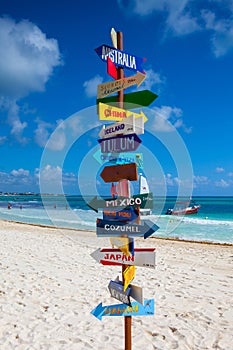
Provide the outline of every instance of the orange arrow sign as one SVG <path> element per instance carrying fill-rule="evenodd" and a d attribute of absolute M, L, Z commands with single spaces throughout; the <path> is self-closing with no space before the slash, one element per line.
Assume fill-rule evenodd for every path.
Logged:
<path fill-rule="evenodd" d="M 129 164 L 125 164 L 110 166 L 106 166 L 102 171 L 100 175 L 101 177 L 106 183 L 111 182 L 117 182 L 123 179 L 126 179 L 130 181 L 137 181 L 138 179 L 137 167 L 136 163 L 131 163 Z"/>
<path fill-rule="evenodd" d="M 140 85 L 144 80 L 146 77 L 146 75 L 141 73 L 137 71 L 137 74 L 134 76 L 128 77 L 105 83 L 98 85 L 97 98 L 103 98 L 109 95 L 134 85 L 140 86 Z"/>

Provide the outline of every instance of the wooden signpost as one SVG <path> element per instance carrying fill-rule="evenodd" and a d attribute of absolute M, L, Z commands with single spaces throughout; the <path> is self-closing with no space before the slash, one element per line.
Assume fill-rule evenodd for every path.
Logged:
<path fill-rule="evenodd" d="M 117 246 L 117 248 L 99 248 L 90 255 L 97 261 L 103 265 L 122 266 L 122 280 L 110 281 L 108 287 L 111 297 L 118 300 L 120 304 L 104 306 L 100 303 L 91 313 L 100 320 L 105 316 L 124 316 L 125 350 L 132 350 L 132 316 L 148 316 L 154 314 L 154 299 L 144 300 L 142 288 L 131 284 L 136 272 L 136 266 L 151 268 L 155 268 L 155 248 L 134 248 L 134 237 L 142 237 L 147 238 L 160 228 L 155 223 L 149 220 L 140 220 L 140 209 L 153 208 L 153 193 L 138 194 L 130 196 L 130 181 L 138 181 L 138 167 L 143 167 L 132 154 L 140 145 L 141 141 L 137 134 L 144 134 L 144 123 L 148 120 L 143 112 L 135 113 L 128 110 L 143 106 L 147 106 L 159 96 L 148 90 L 124 94 L 125 89 L 134 85 L 140 85 L 146 77 L 142 67 L 144 59 L 128 53 L 123 50 L 123 39 L 122 32 L 116 32 L 112 27 L 111 34 L 113 46 L 102 45 L 95 50 L 102 61 L 106 63 L 108 72 L 114 80 L 98 85 L 97 98 L 98 111 L 100 120 L 118 122 L 114 124 L 104 126 L 99 134 L 99 142 L 101 151 L 93 157 L 101 164 L 105 164 L 99 176 L 106 183 L 112 183 L 111 190 L 112 198 L 106 199 L 94 197 L 87 205 L 98 212 L 99 209 L 103 209 L 103 219 L 99 218 L 96 221 L 96 232 L 98 237 L 110 237 L 112 247 Z M 135 75 L 128 77 L 124 77 L 124 69 L 136 71 Z M 132 303 L 130 297 L 137 301 Z M 108 96 L 116 93 L 118 95 Z"/>

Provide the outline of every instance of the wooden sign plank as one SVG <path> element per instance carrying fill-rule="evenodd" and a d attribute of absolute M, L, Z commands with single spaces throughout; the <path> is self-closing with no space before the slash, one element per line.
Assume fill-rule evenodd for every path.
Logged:
<path fill-rule="evenodd" d="M 143 235 L 144 239 L 145 239 L 149 237 L 160 228 L 157 225 L 152 222 L 148 220 L 143 220 L 144 225 L 139 225 L 130 223 L 126 223 L 118 221 L 118 222 L 111 221 L 99 219 L 97 219 L 96 222 L 96 230 L 97 236 L 102 237 L 108 237 L 125 235 L 129 237 L 142 237 Z"/>
<path fill-rule="evenodd" d="M 124 290 L 124 286 L 123 286 L 122 282 L 118 281 L 113 281 L 111 280 L 108 286 L 108 288 L 112 297 L 120 301 L 125 304 L 130 305 L 130 297 L 129 297 L 131 290 L 131 288 L 129 287 Z"/>
<path fill-rule="evenodd" d="M 139 216 L 139 211 L 136 209 L 132 207 L 131 207 L 128 209 L 119 210 L 113 209 L 105 209 L 103 212 L 103 219 L 117 221 L 132 221 L 136 220 Z"/>
<path fill-rule="evenodd" d="M 145 79 L 146 78 L 145 74 L 143 74 L 139 72 L 137 72 L 137 74 L 133 76 L 127 77 L 113 81 L 104 83 L 103 84 L 99 84 L 97 90 L 97 98 L 103 98 L 107 96 L 115 93 L 121 90 L 125 89 L 134 85 L 140 86 Z"/>
<path fill-rule="evenodd" d="M 101 152 L 104 153 L 113 153 L 130 152 L 135 151 L 139 146 L 141 142 L 141 139 L 135 134 L 130 134 L 128 135 L 123 135 L 116 137 L 112 137 L 98 140 L 101 146 Z"/>
<path fill-rule="evenodd" d="M 116 106 L 110 105 L 103 103 L 100 102 L 98 106 L 99 120 L 112 121 L 122 121 L 131 115 L 132 115 L 136 118 L 141 117 L 143 117 L 144 123 L 146 123 L 148 119 L 142 111 L 139 112 L 141 113 L 136 113 L 132 111 L 129 111 L 125 109 L 120 108 Z"/>
<path fill-rule="evenodd" d="M 98 209 L 107 208 L 128 208 L 129 206 L 138 207 L 140 206 L 140 208 L 145 209 L 152 209 L 153 207 L 153 195 L 151 192 L 149 193 L 134 195 L 129 198 L 122 197 L 105 199 L 99 199 L 95 196 L 87 205 L 91 208 L 97 212 L 98 212 Z"/>
<path fill-rule="evenodd" d="M 130 306 L 125 304 L 117 304 L 115 305 L 103 306 L 101 302 L 96 308 L 91 311 L 92 316 L 93 315 L 101 321 L 103 316 L 150 316 L 154 315 L 154 299 L 148 299 L 150 300 L 145 300 L 143 305 L 137 302 L 132 302 Z"/>
<path fill-rule="evenodd" d="M 127 256 L 122 252 L 118 249 L 114 248 L 99 248 L 92 253 L 91 252 L 91 257 L 103 265 L 113 266 L 117 266 L 125 264 L 138 266 L 140 267 L 155 268 L 155 254 L 156 248 L 134 248 L 134 255 Z"/>
<path fill-rule="evenodd" d="M 131 115 L 119 123 L 119 122 L 109 125 L 104 125 L 101 130 L 99 134 L 100 138 L 105 138 L 114 137 L 118 135 L 123 135 L 134 134 L 134 133 L 138 135 L 144 133 L 144 122 L 143 117 L 137 118 L 134 117 L 134 115 Z"/>
<path fill-rule="evenodd" d="M 127 164 L 123 164 L 110 166 L 105 166 L 101 173 L 100 174 L 101 178 L 107 183 L 112 182 L 117 182 L 123 179 L 126 179 L 130 181 L 136 181 L 138 180 L 138 176 L 137 167 L 136 163 L 131 163 Z"/>
<path fill-rule="evenodd" d="M 130 109 L 139 108 L 143 106 L 148 106 L 159 96 L 148 90 L 141 90 L 143 91 L 138 91 L 126 94 L 124 94 L 124 109 Z M 117 106 L 117 96 L 112 96 L 99 99 L 97 99 L 97 106 L 101 101 L 101 103 L 108 104 L 115 106 Z"/>

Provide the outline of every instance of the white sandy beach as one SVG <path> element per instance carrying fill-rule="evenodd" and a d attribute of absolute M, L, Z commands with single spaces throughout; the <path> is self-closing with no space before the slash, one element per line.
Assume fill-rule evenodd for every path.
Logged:
<path fill-rule="evenodd" d="M 0 290 L 0 350 L 29 350 L 50 349 L 55 350 L 124 349 L 124 330 L 122 317 L 103 317 L 101 322 L 89 313 L 102 301 L 104 305 L 117 304 L 116 300 L 111 297 L 107 288 L 109 281 L 121 274 L 121 267 L 110 267 L 99 265 L 89 254 L 100 247 L 110 247 L 109 239 L 97 238 L 94 233 L 46 228 L 0 221 L 0 267 L 1 271 Z M 136 276 L 133 283 L 144 288 L 144 299 L 155 298 L 155 316 L 133 317 L 132 326 L 132 349 L 189 350 L 213 349 L 226 350 L 233 350 L 233 246 L 223 246 L 160 240 L 152 238 L 145 240 L 135 239 L 135 247 L 156 247 L 157 251 L 156 259 L 157 269 L 137 268 Z"/>

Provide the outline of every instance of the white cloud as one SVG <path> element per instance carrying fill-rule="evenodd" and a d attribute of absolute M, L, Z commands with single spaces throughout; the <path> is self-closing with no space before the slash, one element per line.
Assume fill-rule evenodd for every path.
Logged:
<path fill-rule="evenodd" d="M 85 92 L 88 97 L 92 97 L 96 96 L 97 90 L 97 86 L 102 83 L 103 83 L 103 77 L 99 76 L 101 75 L 96 75 L 96 76 L 87 81 L 84 82 L 83 86 L 85 90 Z"/>
<path fill-rule="evenodd" d="M 0 136 L 0 145 L 4 144 L 7 140 L 7 137 L 5 136 Z"/>
<path fill-rule="evenodd" d="M 50 135 L 50 132 L 47 130 L 51 130 L 53 127 L 51 124 L 40 120 L 41 119 L 36 119 L 37 127 L 34 132 L 35 136 L 34 137 L 35 141 L 40 147 L 44 147 L 46 144 Z"/>
<path fill-rule="evenodd" d="M 221 173 L 225 171 L 226 170 L 222 167 L 216 167 L 215 171 L 218 173 Z"/>
<path fill-rule="evenodd" d="M 230 50 L 233 48 L 233 19 L 232 17 L 233 13 L 233 9 L 231 12 L 231 16 L 228 17 L 230 18 L 218 18 L 214 12 L 206 10 L 204 10 L 200 13 L 202 13 L 202 17 L 205 23 L 205 28 L 211 32 L 211 41 L 213 49 L 213 51 L 216 57 L 219 57 L 224 55 Z"/>
<path fill-rule="evenodd" d="M 183 121 L 182 117 L 183 113 L 181 109 L 176 107 L 164 106 L 160 107 L 154 107 L 152 111 L 153 113 L 154 111 L 154 118 L 153 122 L 152 127 L 155 131 L 166 132 L 170 132 L 174 131 L 174 128 L 182 128 L 186 133 L 190 133 L 192 130 L 192 128 L 187 128 Z"/>
<path fill-rule="evenodd" d="M 145 70 L 146 75 L 146 79 L 144 81 L 140 86 L 140 90 L 150 90 L 153 88 L 151 87 L 158 86 L 156 87 L 163 85 L 165 81 L 165 78 L 162 78 L 159 73 L 154 72 L 152 69 L 147 69 L 149 70 Z M 137 90 L 139 90 L 138 88 Z"/>
<path fill-rule="evenodd" d="M 210 181 L 209 180 L 207 176 L 194 176 L 193 179 L 193 184 L 194 188 L 196 188 L 201 185 L 201 186 L 204 185 L 208 185 Z"/>
<path fill-rule="evenodd" d="M 21 121 L 22 116 L 19 115 L 18 101 L 32 92 L 45 90 L 45 86 L 53 72 L 54 68 L 62 64 L 61 56 L 59 50 L 57 40 L 53 39 L 48 39 L 45 34 L 36 25 L 29 21 L 25 20 L 17 22 L 13 18 L 0 17 L 0 45 L 1 49 L 0 62 L 0 93 L 1 99 L 0 101 L 1 109 L 6 111 L 8 115 L 7 121 L 11 128 L 10 134 L 22 143 L 26 143 L 28 140 L 22 136 L 27 124 L 25 121 Z"/>
<path fill-rule="evenodd" d="M 141 16 L 148 16 L 155 12 L 159 13 L 163 12 L 161 18 L 165 18 L 165 33 L 175 36 L 181 36 L 193 33 L 199 31 L 205 31 L 209 33 L 214 55 L 218 57 L 225 55 L 233 48 L 233 4 L 232 0 L 212 0 L 201 2 L 203 1 L 181 0 L 162 0 L 158 1 L 152 0 L 133 0 L 129 3 L 122 0 L 118 0 L 119 5 L 123 11 L 127 11 Z"/>
<path fill-rule="evenodd" d="M 233 172 L 229 172 L 227 175 L 230 177 L 233 177 Z"/>
<path fill-rule="evenodd" d="M 226 188 L 230 186 L 230 184 L 226 181 L 223 179 L 219 180 L 221 181 L 216 181 L 215 184 L 216 187 Z"/>
<path fill-rule="evenodd" d="M 48 39 L 46 36 L 36 25 L 29 21 L 23 20 L 17 23 L 12 18 L 0 18 L 0 45 L 1 49 L 0 62 L 0 74 L 1 78 L 0 83 L 0 94 L 4 96 L 12 97 L 14 100 L 22 97 L 33 91 L 43 91 L 46 83 L 51 75 L 55 67 L 61 64 L 61 60 L 57 40 L 53 39 Z"/>
<path fill-rule="evenodd" d="M 12 170 L 11 173 L 14 177 L 15 176 L 19 177 L 24 176 L 28 177 L 30 174 L 31 173 L 27 170 L 21 168 L 17 170 Z"/>

